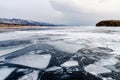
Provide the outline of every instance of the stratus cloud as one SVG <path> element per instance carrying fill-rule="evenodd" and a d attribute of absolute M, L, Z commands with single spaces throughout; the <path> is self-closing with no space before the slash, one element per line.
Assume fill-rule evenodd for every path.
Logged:
<path fill-rule="evenodd" d="M 56 23 L 60 24 L 62 22 L 58 19 L 63 15 L 58 11 L 54 10 L 49 1 L 50 0 L 0 0 L 0 18 L 16 18 L 32 20 L 44 22 L 54 23 L 58 24 Z"/>
<path fill-rule="evenodd" d="M 120 13 L 120 8 L 119 10 L 120 4 L 120 0 L 50 0 L 51 3 L 55 9 L 63 12 L 74 12 L 89 13 Z"/>

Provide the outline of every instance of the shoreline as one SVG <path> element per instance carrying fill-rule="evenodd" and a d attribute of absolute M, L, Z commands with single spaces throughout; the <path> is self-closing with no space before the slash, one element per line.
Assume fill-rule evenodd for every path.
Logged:
<path fill-rule="evenodd" d="M 48 26 L 8 26 L 10 27 L 6 26 L 0 26 L 0 29 L 18 29 L 31 28 L 43 28 Z"/>
<path fill-rule="evenodd" d="M 8 26 L 10 27 L 6 26 L 0 26 L 0 33 L 3 32 L 9 32 L 19 30 L 32 29 L 37 28 L 35 29 L 44 28 L 48 28 L 48 26 Z"/>

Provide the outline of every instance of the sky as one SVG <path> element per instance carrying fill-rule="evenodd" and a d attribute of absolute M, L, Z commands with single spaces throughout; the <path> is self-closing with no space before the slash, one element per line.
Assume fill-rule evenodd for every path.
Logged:
<path fill-rule="evenodd" d="M 83 25 L 87 26 L 91 26 L 96 24 L 98 22 L 102 20 L 119 20 L 120 18 L 120 0 L 0 0 L 0 18 L 17 18 L 31 20 L 43 22 L 47 22 L 57 24 L 74 25 L 79 25 L 83 26 Z"/>

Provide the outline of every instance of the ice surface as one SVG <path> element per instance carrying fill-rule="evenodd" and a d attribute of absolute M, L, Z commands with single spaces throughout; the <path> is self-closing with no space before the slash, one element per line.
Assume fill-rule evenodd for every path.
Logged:
<path fill-rule="evenodd" d="M 120 29 L 119 27 L 115 28 L 109 27 L 111 28 L 105 27 L 75 27 L 75 25 L 73 29 L 73 27 L 65 27 L 53 29 L 34 30 L 28 31 L 20 31 L 8 32 L 0 33 L 0 41 L 15 40 L 27 40 L 31 42 L 30 45 L 34 45 L 38 44 L 37 46 L 41 44 L 46 44 L 52 46 L 52 49 L 49 50 L 56 50 L 56 52 L 58 51 L 59 54 L 65 54 L 65 56 L 60 56 L 55 53 L 51 51 L 48 51 L 46 55 L 46 52 L 44 55 L 44 50 L 41 54 L 41 49 L 47 50 L 45 49 L 47 48 L 43 46 L 43 48 L 39 47 L 34 51 L 30 53 L 26 53 L 32 50 L 30 49 L 36 49 L 36 47 L 31 47 L 31 46 L 27 48 L 22 49 L 22 48 L 24 47 L 19 47 L 19 45 L 16 46 L 18 47 L 14 47 L 8 48 L 0 47 L 0 57 L 3 55 L 15 52 L 16 50 L 16 53 L 10 55 L 10 56 L 15 58 L 12 58 L 7 60 L 8 63 L 12 63 L 30 67 L 33 67 L 39 69 L 46 69 L 53 56 L 56 60 L 58 59 L 54 57 L 57 56 L 62 62 L 62 64 L 60 64 L 61 62 L 57 61 L 59 65 L 51 66 L 45 71 L 54 71 L 60 69 L 62 68 L 60 67 L 70 67 L 79 66 L 80 63 L 82 63 L 80 60 L 84 59 L 83 61 L 83 64 L 84 63 L 88 62 L 89 63 L 82 67 L 88 72 L 94 75 L 96 75 L 104 73 L 111 73 L 112 75 L 112 71 L 115 71 L 115 73 L 119 72 L 119 68 L 116 68 L 115 65 L 120 61 L 120 57 L 117 55 L 120 55 Z M 76 54 L 76 59 L 70 59 L 75 53 L 82 49 L 87 49 L 89 53 L 92 53 L 93 54 L 92 55 L 85 56 L 86 54 L 85 55 L 77 56 Z M 33 80 L 36 80 L 36 77 L 38 73 L 36 70 L 35 72 L 29 73 L 19 79 L 21 80 L 25 80 L 23 79 L 29 80 L 33 78 Z M 1 73 L 9 75 L 13 70 L 6 68 L 0 71 L 1 76 L 3 74 Z M 1 80 L 8 76 L 3 75 L 2 78 L 0 75 L 0 80 Z M 112 50 L 113 51 L 109 51 L 102 49 L 97 49 L 99 48 L 103 48 Z M 94 61 L 96 61 L 91 64 L 90 65 L 88 60 Z M 103 55 L 104 57 L 101 56 L 95 55 L 93 53 L 99 53 L 97 54 Z M 19 54 L 22 54 L 16 57 L 17 52 L 19 52 Z M 109 78 L 103 78 L 104 80 L 106 79 L 107 80 Z M 23 51 L 19 51 L 20 48 Z M 104 56 L 104 55 L 104 53 L 108 54 Z M 52 65 L 54 65 L 55 64 L 51 62 Z M 73 53 L 74 54 L 69 54 L 69 53 Z M 69 60 L 73 60 L 74 61 L 69 61 Z M 67 54 L 68 52 L 68 56 L 66 56 Z M 88 58 L 92 56 L 92 58 Z M 112 77 L 110 76 L 109 76 L 110 78 Z M 40 50 L 38 49 L 41 48 Z M 33 54 L 36 53 L 38 54 Z"/>
<path fill-rule="evenodd" d="M 55 29 L 51 30 L 44 30 L 40 31 L 42 30 L 33 31 L 35 30 L 31 31 L 18 31 L 5 33 L 1 33 L 0 36 L 0 41 L 8 40 L 21 39 L 32 39 L 34 42 L 34 38 L 32 37 L 39 37 L 37 38 L 43 37 L 43 35 L 53 40 L 58 40 L 62 39 L 63 41 L 61 42 L 49 43 L 60 49 L 61 50 L 68 51 L 72 53 L 75 52 L 80 46 L 80 48 L 85 46 L 86 48 L 86 46 L 95 47 L 108 47 L 113 49 L 115 54 L 119 54 L 120 50 L 119 51 L 120 45 L 120 38 L 119 34 L 120 28 L 104 28 L 88 27 L 74 27 L 74 30 L 73 27 L 68 27 L 70 28 L 64 28 L 53 30 Z M 68 44 L 65 42 L 73 42 L 77 44 Z M 57 36 L 49 36 L 51 35 L 59 35 Z M 63 36 L 58 36 L 60 35 L 65 35 Z M 70 48 L 73 47 L 73 50 Z M 61 47 L 62 45 L 63 47 L 63 48 Z M 57 44 L 59 43 L 59 45 Z"/>
<path fill-rule="evenodd" d="M 68 67 L 79 66 L 78 62 L 76 61 L 68 61 L 60 65 L 63 67 Z"/>
<path fill-rule="evenodd" d="M 37 71 L 33 71 L 33 72 L 22 77 L 17 80 L 37 80 L 39 72 Z"/>
<path fill-rule="evenodd" d="M 27 46 L 17 46 L 15 47 L 4 49 L 0 49 L 0 56 L 2 56 L 13 52 L 24 48 L 25 47 Z"/>
<path fill-rule="evenodd" d="M 5 80 L 7 76 L 8 77 L 15 69 L 16 68 L 10 68 L 4 67 L 6 68 L 0 68 L 0 80 Z"/>
<path fill-rule="evenodd" d="M 56 49 L 64 52 L 72 53 L 76 53 L 80 48 L 84 48 L 85 46 L 84 45 L 70 44 L 65 42 L 59 41 L 55 41 L 53 42 L 47 42 L 47 44 L 54 46 Z"/>
<path fill-rule="evenodd" d="M 55 66 L 49 68 L 45 71 L 54 71 L 60 69 L 61 69 L 61 67 Z"/>
<path fill-rule="evenodd" d="M 86 67 L 85 68 L 86 71 L 94 75 L 96 75 L 104 73 L 110 73 L 112 71 L 104 67 L 92 64 L 91 64 Z"/>
<path fill-rule="evenodd" d="M 107 59 L 102 59 L 98 62 L 94 63 L 97 65 L 102 66 L 110 65 L 114 65 L 118 62 L 120 61 L 114 57 L 112 57 Z"/>
<path fill-rule="evenodd" d="M 8 61 L 10 63 L 12 63 L 22 65 L 31 67 L 41 69 L 45 69 L 48 65 L 50 61 L 51 57 L 51 55 L 49 54 L 42 55 L 38 55 L 30 54 L 31 55 L 26 55 L 18 57 Z"/>
<path fill-rule="evenodd" d="M 112 79 L 111 77 L 109 78 L 103 78 L 103 80 L 114 80 L 116 79 Z"/>
<path fill-rule="evenodd" d="M 110 73 L 112 71 L 119 72 L 119 70 L 118 70 L 113 66 L 114 67 L 110 67 L 110 65 L 114 65 L 118 62 L 120 61 L 114 57 L 113 57 L 106 59 L 102 59 L 97 62 L 96 62 L 93 64 L 91 64 L 85 67 L 85 70 L 90 73 L 96 75 L 104 73 Z"/>

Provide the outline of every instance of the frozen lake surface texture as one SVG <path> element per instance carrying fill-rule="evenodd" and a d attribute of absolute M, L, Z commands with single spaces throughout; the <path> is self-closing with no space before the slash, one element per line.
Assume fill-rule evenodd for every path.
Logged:
<path fill-rule="evenodd" d="M 0 80 L 120 80 L 120 28 L 110 27 L 58 27 L 51 27 L 47 28 L 34 29 L 20 30 L 15 30 L 7 32 L 1 32 L 0 35 Z"/>

